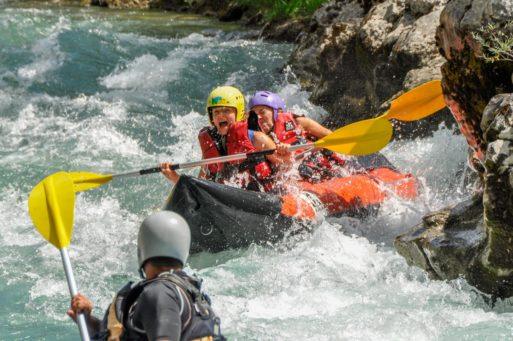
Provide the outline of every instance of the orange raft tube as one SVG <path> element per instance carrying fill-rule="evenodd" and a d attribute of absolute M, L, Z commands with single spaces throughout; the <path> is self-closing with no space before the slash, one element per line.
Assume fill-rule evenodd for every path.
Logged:
<path fill-rule="evenodd" d="M 248 191 L 192 177 L 182 175 L 173 190 L 164 208 L 181 214 L 190 225 L 192 238 L 191 253 L 203 251 L 217 252 L 232 248 L 246 247 L 253 243 L 262 244 L 279 241 L 290 231 L 298 229 L 294 225 L 298 223 L 303 224 L 315 223 L 318 214 L 364 216 L 389 198 L 396 196 L 406 199 L 414 199 L 418 196 L 417 181 L 411 174 L 404 174 L 397 171 L 383 158 L 377 166 L 375 161 L 360 168 L 361 172 L 346 177 L 336 178 L 318 183 L 299 182 L 293 190 L 284 195 Z"/>
<path fill-rule="evenodd" d="M 363 173 L 341 178 L 336 178 L 318 183 L 310 183 L 305 181 L 297 182 L 301 192 L 305 192 L 313 194 L 320 202 L 326 211 L 328 215 L 334 215 L 343 212 L 348 212 L 379 205 L 391 195 L 396 195 L 403 199 L 411 200 L 417 197 L 418 193 L 418 187 L 416 179 L 410 174 L 403 174 L 388 168 L 378 168 Z M 298 219 L 305 219 L 310 220 L 316 218 L 316 204 L 307 196 L 306 198 L 291 193 L 283 196 L 283 200 L 281 214 Z"/>

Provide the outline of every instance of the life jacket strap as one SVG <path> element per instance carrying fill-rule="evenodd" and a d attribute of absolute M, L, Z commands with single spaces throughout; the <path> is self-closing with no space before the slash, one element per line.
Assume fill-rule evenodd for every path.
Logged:
<path fill-rule="evenodd" d="M 121 341 L 121 335 L 123 334 L 124 330 L 123 324 L 118 320 L 116 312 L 116 304 L 118 296 L 116 295 L 113 300 L 109 307 L 108 313 L 107 326 L 108 334 L 107 341 Z"/>
<path fill-rule="evenodd" d="M 213 127 L 207 131 L 209 135 L 210 135 L 216 146 L 221 156 L 223 156 L 227 155 L 227 150 L 226 146 L 225 139 L 224 137 L 220 135 L 215 127 Z"/>

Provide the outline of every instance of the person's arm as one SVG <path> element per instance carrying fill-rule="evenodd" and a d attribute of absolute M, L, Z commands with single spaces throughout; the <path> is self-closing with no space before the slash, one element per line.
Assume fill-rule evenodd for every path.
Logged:
<path fill-rule="evenodd" d="M 181 333 L 182 327 L 180 311 L 181 305 L 177 290 L 174 286 L 171 287 L 161 282 L 157 282 L 147 286 L 139 297 L 136 310 L 134 314 L 134 323 L 141 326 L 146 333 L 148 340 L 171 341 L 179 341 L 181 337 Z M 187 304 L 184 298 L 183 305 Z"/>
<path fill-rule="evenodd" d="M 75 321 L 76 324 L 77 320 L 77 316 L 80 312 L 84 314 L 89 335 L 93 336 L 101 332 L 101 320 L 97 318 L 91 314 L 93 307 L 93 303 L 85 296 L 79 293 L 77 293 L 71 300 L 70 308 L 67 312 L 67 315 Z"/>
<path fill-rule="evenodd" d="M 307 134 L 315 137 L 319 139 L 320 139 L 332 133 L 333 132 L 329 129 L 323 126 L 317 122 L 309 118 L 305 117 L 296 117 L 296 120 L 298 124 L 300 124 Z"/>
<path fill-rule="evenodd" d="M 278 148 L 272 139 L 268 136 L 262 132 L 254 132 L 253 140 L 253 144 L 256 150 L 259 151 L 271 149 L 278 149 L 275 153 L 265 156 L 269 161 L 275 165 L 281 165 L 285 164 L 287 165 L 292 163 L 291 154 L 286 147 L 284 148 Z"/>

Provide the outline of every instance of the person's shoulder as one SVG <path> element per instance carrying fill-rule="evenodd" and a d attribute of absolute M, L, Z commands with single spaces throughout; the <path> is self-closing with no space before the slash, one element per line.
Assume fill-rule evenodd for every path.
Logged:
<path fill-rule="evenodd" d="M 201 129 L 200 130 L 197 137 L 200 143 L 204 143 L 210 139 L 215 139 L 217 135 L 217 131 L 215 127 L 213 126 L 206 126 Z"/>
<path fill-rule="evenodd" d="M 248 129 L 248 125 L 246 120 L 242 120 L 244 121 L 237 121 L 230 125 L 228 134 L 232 135 L 235 134 L 244 134 L 246 133 Z"/>
<path fill-rule="evenodd" d="M 296 119 L 301 118 L 306 118 L 308 117 L 304 114 L 291 112 L 290 114 L 292 117 Z"/>
<path fill-rule="evenodd" d="M 147 284 L 145 289 L 148 290 L 161 290 L 174 289 L 175 285 L 169 281 L 162 278 L 163 279 L 158 279 L 154 280 Z"/>
<path fill-rule="evenodd" d="M 117 295 L 117 296 L 121 296 L 125 297 L 126 296 L 136 287 L 136 283 L 132 282 L 134 281 L 129 281 L 122 287 L 118 290 Z"/>
<path fill-rule="evenodd" d="M 147 284 L 144 288 L 141 294 L 141 298 L 145 300 L 150 300 L 148 301 L 156 302 L 161 301 L 163 297 L 167 297 L 175 299 L 178 298 L 178 294 L 176 286 L 172 283 L 168 281 L 164 280 L 156 280 Z"/>
<path fill-rule="evenodd" d="M 237 121 L 232 124 L 232 126 L 236 128 L 243 127 L 247 127 L 248 123 L 248 121 L 246 120 L 240 120 L 242 121 Z"/>
<path fill-rule="evenodd" d="M 202 128 L 201 128 L 198 133 L 198 137 L 199 136 L 203 134 L 208 133 L 211 131 L 212 127 L 210 126 L 206 126 Z"/>
<path fill-rule="evenodd" d="M 270 137 L 264 133 L 260 131 L 253 131 L 253 133 L 255 137 L 255 138 L 264 139 L 265 139 Z"/>

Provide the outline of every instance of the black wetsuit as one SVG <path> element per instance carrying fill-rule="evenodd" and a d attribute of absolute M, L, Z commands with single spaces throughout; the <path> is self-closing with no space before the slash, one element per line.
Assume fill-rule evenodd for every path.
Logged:
<path fill-rule="evenodd" d="M 131 315 L 131 321 L 133 326 L 144 331 L 148 340 L 153 340 L 162 338 L 179 341 L 182 329 L 182 321 L 181 316 L 189 316 L 190 312 L 189 305 L 185 302 L 184 298 L 180 298 L 176 288 L 172 283 L 161 281 L 157 281 L 147 285 L 143 290 L 139 297 Z M 184 311 L 180 314 L 181 306 Z M 181 305 L 180 300 L 184 301 Z"/>
<path fill-rule="evenodd" d="M 213 340 L 224 340 L 219 329 L 220 321 L 211 308 L 209 298 L 200 291 L 200 281 L 182 271 L 176 271 L 171 273 L 163 273 L 154 279 L 142 281 L 136 284 L 129 283 L 118 292 L 114 303 L 116 320 L 122 323 L 124 329 L 120 340 L 150 340 L 163 339 L 173 341 L 196 339 L 207 336 L 213 336 Z M 96 325 L 96 329 L 90 331 L 94 340 L 106 340 L 109 335 L 109 314 L 113 313 L 109 307 L 103 320 L 88 325 Z"/>

